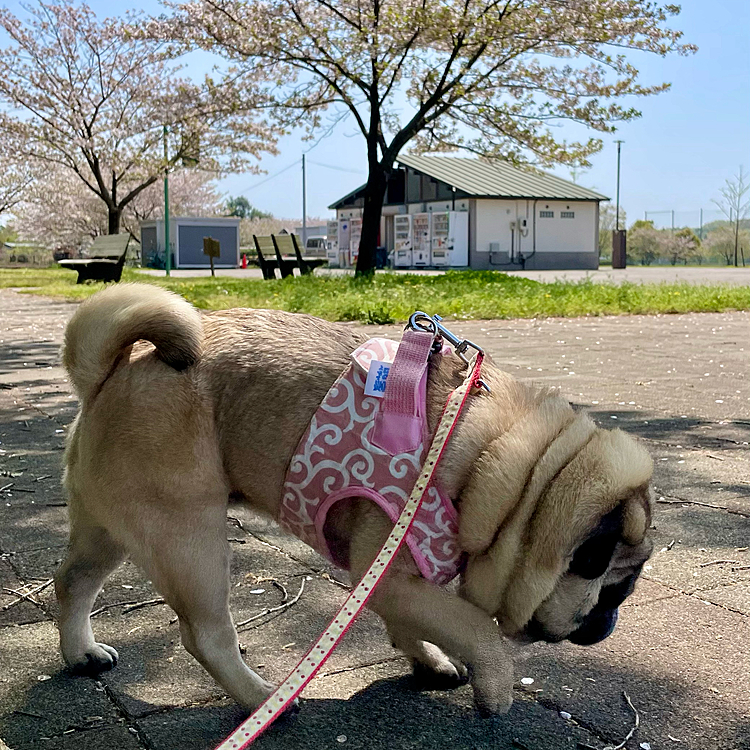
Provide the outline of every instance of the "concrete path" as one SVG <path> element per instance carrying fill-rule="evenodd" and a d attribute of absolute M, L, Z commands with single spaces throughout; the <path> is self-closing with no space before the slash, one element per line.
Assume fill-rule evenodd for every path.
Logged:
<path fill-rule="evenodd" d="M 371 750 L 432 749 L 555 750 L 618 745 L 633 725 L 633 714 L 622 696 L 626 691 L 640 715 L 640 729 L 625 747 L 682 750 L 750 750 L 750 383 L 749 379 L 750 313 L 530 321 L 486 321 L 455 324 L 456 331 L 482 344 L 503 367 L 523 379 L 560 387 L 575 403 L 588 406 L 600 425 L 621 427 L 640 436 L 655 458 L 658 501 L 654 522 L 657 550 L 636 593 L 623 608 L 615 635 L 595 647 L 537 645 L 519 657 L 515 703 L 508 716 L 486 721 L 475 715 L 467 686 L 449 693 L 416 691 L 406 661 L 394 652 L 377 617 L 364 614 L 304 696 L 300 713 L 273 728 L 255 745 L 262 750 L 353 748 Z M 56 606 L 50 586 L 17 603 L 18 595 L 45 586 L 65 551 L 67 514 L 60 488 L 60 464 L 64 435 L 77 407 L 58 363 L 58 348 L 73 305 L 3 290 L 0 294 L 0 579 L 0 736 L 11 749 L 210 749 L 244 716 L 182 648 L 172 611 L 152 601 L 159 595 L 132 564 L 124 564 L 109 580 L 97 604 L 94 631 L 121 652 L 118 667 L 98 680 L 71 677 L 57 652 Z M 249 619 L 304 589 L 297 605 L 239 628 L 247 661 L 270 679 L 281 679 L 313 640 L 344 597 L 343 574 L 268 522 L 246 514 L 226 524 L 234 550 L 232 608 L 236 623 Z M 368 328 L 368 333 L 398 336 L 398 327 Z"/>

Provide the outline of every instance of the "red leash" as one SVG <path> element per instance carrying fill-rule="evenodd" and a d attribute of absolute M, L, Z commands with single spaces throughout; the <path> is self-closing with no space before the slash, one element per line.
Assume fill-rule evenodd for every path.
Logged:
<path fill-rule="evenodd" d="M 483 354 L 480 349 L 467 376 L 462 384 L 451 393 L 445 407 L 419 477 L 403 510 L 389 536 L 372 564 L 318 640 L 302 658 L 292 672 L 258 708 L 255 712 L 218 746 L 215 750 L 240 750 L 248 746 L 264 732 L 289 706 L 320 669 L 366 604 L 376 586 L 383 577 L 404 541 L 428 487 L 470 391 L 472 387 L 481 387 L 480 373 Z"/>

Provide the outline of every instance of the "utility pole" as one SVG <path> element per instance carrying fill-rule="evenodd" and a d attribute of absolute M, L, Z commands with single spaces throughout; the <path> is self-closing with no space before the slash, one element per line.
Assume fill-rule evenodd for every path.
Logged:
<path fill-rule="evenodd" d="M 620 193 L 620 175 L 621 153 L 621 148 L 622 140 L 616 140 L 617 146 L 617 177 L 616 200 L 616 229 L 619 233 L 620 228 L 619 223 L 619 215 Z"/>
<path fill-rule="evenodd" d="M 306 172 L 305 155 L 303 152 L 302 159 L 302 211 L 303 215 L 302 222 L 302 238 L 303 254 L 306 248 L 307 233 L 306 214 Z"/>
<path fill-rule="evenodd" d="M 704 238 L 703 237 L 703 210 L 701 207 L 700 212 L 700 217 L 699 234 L 699 238 L 702 242 Z"/>
<path fill-rule="evenodd" d="M 612 234 L 612 269 L 625 269 L 627 259 L 626 252 L 626 231 L 620 228 L 620 217 L 619 213 L 620 201 L 620 178 L 621 156 L 621 148 L 622 140 L 616 140 L 617 148 L 617 176 L 616 199 L 616 227 Z"/>
<path fill-rule="evenodd" d="M 165 272 L 167 277 L 170 277 L 171 265 L 170 232 L 169 198 L 168 177 L 168 144 L 167 139 L 168 129 L 166 124 L 163 129 L 165 169 L 164 176 L 164 226 L 165 248 Z"/>

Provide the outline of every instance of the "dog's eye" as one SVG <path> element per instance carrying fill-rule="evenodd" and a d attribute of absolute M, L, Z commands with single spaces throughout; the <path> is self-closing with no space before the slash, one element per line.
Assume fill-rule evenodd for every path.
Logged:
<path fill-rule="evenodd" d="M 621 535 L 621 525 L 622 511 L 620 505 L 614 510 L 603 517 L 599 524 L 585 541 L 576 549 L 569 567 L 569 573 L 591 580 L 601 577 L 607 571 L 616 547 Z"/>

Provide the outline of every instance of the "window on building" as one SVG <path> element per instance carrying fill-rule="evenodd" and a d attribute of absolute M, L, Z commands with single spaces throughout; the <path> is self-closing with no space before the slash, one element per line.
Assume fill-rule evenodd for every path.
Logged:
<path fill-rule="evenodd" d="M 565 219 L 571 219 L 575 218 L 575 212 L 573 211 L 561 211 L 560 214 L 560 218 Z"/>
<path fill-rule="evenodd" d="M 540 218 L 554 218 L 554 211 L 548 210 L 540 210 L 539 215 Z"/>

